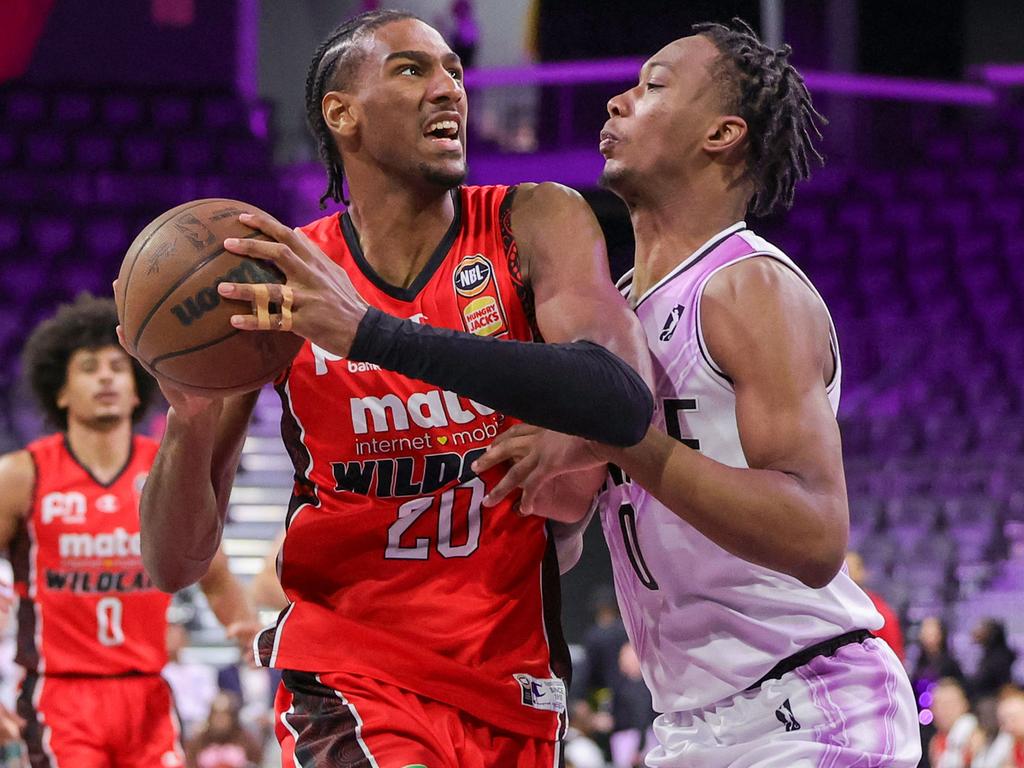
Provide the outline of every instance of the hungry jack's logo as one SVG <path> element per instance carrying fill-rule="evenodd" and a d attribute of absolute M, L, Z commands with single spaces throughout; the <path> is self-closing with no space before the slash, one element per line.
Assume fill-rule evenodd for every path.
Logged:
<path fill-rule="evenodd" d="M 481 254 L 465 255 L 453 273 L 453 286 L 466 331 L 477 335 L 501 337 L 508 334 L 509 330 L 503 305 L 491 262 Z"/>

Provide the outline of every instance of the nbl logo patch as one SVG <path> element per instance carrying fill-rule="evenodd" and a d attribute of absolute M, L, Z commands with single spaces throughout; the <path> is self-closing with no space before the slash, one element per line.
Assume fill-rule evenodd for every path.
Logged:
<path fill-rule="evenodd" d="M 464 257 L 455 270 L 453 276 L 453 283 L 456 291 L 461 297 L 471 298 L 478 295 L 485 290 L 491 281 L 493 274 L 493 269 L 489 261 L 481 253 Z"/>
<path fill-rule="evenodd" d="M 466 331 L 480 336 L 505 336 L 509 331 L 506 317 L 492 263 L 480 253 L 465 256 L 454 270 L 452 279 L 457 301 Z"/>

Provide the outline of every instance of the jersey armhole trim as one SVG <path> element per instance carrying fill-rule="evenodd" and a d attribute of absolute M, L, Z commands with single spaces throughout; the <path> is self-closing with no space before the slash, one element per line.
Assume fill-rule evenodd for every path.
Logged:
<path fill-rule="evenodd" d="M 30 449 L 26 448 L 26 452 L 30 459 L 33 469 L 33 476 L 29 508 L 21 519 L 25 524 L 34 517 L 35 510 L 40 500 L 38 497 L 40 477 L 40 467 L 34 452 Z"/>
<path fill-rule="evenodd" d="M 841 359 L 839 354 L 837 333 L 831 315 L 823 298 L 807 277 L 797 270 L 785 260 L 768 251 L 757 251 L 738 258 L 718 267 L 705 277 L 697 290 L 694 311 L 697 339 L 703 365 L 713 376 L 719 384 L 730 391 L 734 391 L 734 382 L 715 362 L 710 352 L 704 336 L 701 318 L 701 304 L 704 292 L 710 280 L 722 270 L 754 257 L 767 257 L 777 262 L 795 274 L 801 281 L 817 298 L 825 310 L 829 323 L 829 345 L 833 363 L 833 374 L 826 386 L 826 393 L 831 394 L 840 379 L 841 369 Z"/>

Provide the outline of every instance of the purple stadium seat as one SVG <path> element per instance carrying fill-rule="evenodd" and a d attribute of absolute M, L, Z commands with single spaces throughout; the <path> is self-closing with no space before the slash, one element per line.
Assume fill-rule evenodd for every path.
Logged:
<path fill-rule="evenodd" d="M 924 166 L 908 169 L 902 176 L 901 181 L 904 189 L 910 196 L 918 196 L 928 200 L 942 197 L 947 192 L 947 173 L 940 168 Z"/>
<path fill-rule="evenodd" d="M 54 215 L 34 218 L 30 221 L 29 232 L 29 245 L 36 253 L 37 257 L 44 259 L 69 250 L 73 246 L 76 233 L 74 222 L 70 218 Z"/>
<path fill-rule="evenodd" d="M 140 134 L 132 136 L 125 137 L 122 143 L 122 157 L 127 170 L 136 171 L 156 171 L 162 168 L 165 156 L 165 148 L 163 142 L 158 138 L 151 135 Z"/>
<path fill-rule="evenodd" d="M 944 163 L 956 163 L 964 157 L 964 143 L 962 137 L 954 134 L 944 134 L 932 138 L 928 143 L 925 149 L 925 155 L 928 160 Z"/>
<path fill-rule="evenodd" d="M 34 168 L 52 169 L 65 167 L 69 160 L 69 150 L 67 138 L 63 135 L 55 133 L 32 133 L 25 138 L 25 160 L 27 165 Z"/>
<path fill-rule="evenodd" d="M 247 112 L 245 105 L 228 96 L 213 96 L 203 99 L 200 109 L 201 126 L 206 130 L 215 133 L 243 133 L 248 129 Z"/>
<path fill-rule="evenodd" d="M 45 96 L 41 92 L 31 91 L 16 91 L 7 94 L 5 101 L 6 122 L 29 126 L 41 123 L 47 118 L 47 105 Z"/>
<path fill-rule="evenodd" d="M 7 169 L 15 166 L 19 159 L 20 142 L 16 133 L 10 130 L 0 129 L 0 169 Z"/>
<path fill-rule="evenodd" d="M 40 259 L 20 259 L 5 268 L 5 278 L 18 287 L 18 297 L 23 302 L 31 301 L 44 287 L 50 274 L 50 265 Z"/>
<path fill-rule="evenodd" d="M 193 119 L 193 100 L 184 96 L 165 95 L 156 97 L 152 102 L 150 110 L 153 123 L 156 127 L 164 130 L 171 129 L 181 130 L 190 126 Z"/>
<path fill-rule="evenodd" d="M 1001 133 L 973 134 L 969 139 L 968 153 L 971 160 L 977 162 L 999 164 L 1004 163 L 1010 158 L 1011 150 L 1010 137 Z"/>
<path fill-rule="evenodd" d="M 203 173 L 208 172 L 214 167 L 215 159 L 215 146 L 212 137 L 201 135 L 197 135 L 177 139 L 173 141 L 170 150 L 172 167 L 180 172 L 195 173 Z"/>
<path fill-rule="evenodd" d="M 78 92 L 59 92 L 54 97 L 52 110 L 54 119 L 58 125 L 73 127 L 90 124 L 94 120 L 96 112 L 95 100 L 90 94 Z"/>
<path fill-rule="evenodd" d="M 145 107 L 142 99 L 126 94 L 114 94 L 105 98 L 102 107 L 102 114 L 104 122 L 112 129 L 121 130 L 136 127 L 144 124 L 146 117 Z"/>
<path fill-rule="evenodd" d="M 118 150 L 117 143 L 113 136 L 102 134 L 86 134 L 76 138 L 74 150 L 75 163 L 77 167 L 89 169 L 96 168 L 112 168 L 117 161 L 117 154 Z"/>
<path fill-rule="evenodd" d="M 81 239 L 85 250 L 108 263 L 115 262 L 121 258 L 131 243 L 134 236 L 130 234 L 126 223 L 123 218 L 108 217 L 88 220 L 83 226 Z"/>
<path fill-rule="evenodd" d="M 15 250 L 20 246 L 22 239 L 22 230 L 21 223 L 18 217 L 10 213 L 0 213 L 0 254 L 6 254 Z"/>
<path fill-rule="evenodd" d="M 269 149 L 266 145 L 249 140 L 228 140 L 223 146 L 221 154 L 221 167 L 228 173 L 246 174 L 263 171 L 268 167 L 270 160 L 270 154 Z"/>

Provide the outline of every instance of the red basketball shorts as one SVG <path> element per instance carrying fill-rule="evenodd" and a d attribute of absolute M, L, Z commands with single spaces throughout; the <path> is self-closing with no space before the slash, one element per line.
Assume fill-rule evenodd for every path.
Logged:
<path fill-rule="evenodd" d="M 278 688 L 276 730 L 282 749 L 282 766 L 329 766 L 333 768 L 558 768 L 561 764 L 561 743 L 502 731 L 457 709 L 369 678 L 336 673 L 316 675 L 286 671 L 284 683 Z"/>
<path fill-rule="evenodd" d="M 31 768 L 178 768 L 184 765 L 184 756 L 180 746 L 180 730 L 168 684 L 158 675 L 106 677 L 51 677 L 44 675 L 28 675 L 23 682 L 18 702 L 18 713 L 27 722 L 23 734 L 29 753 Z"/>

